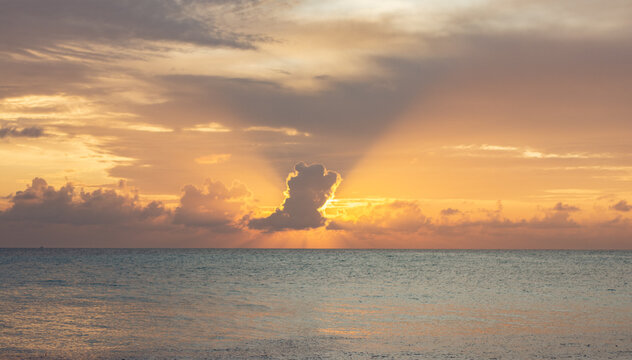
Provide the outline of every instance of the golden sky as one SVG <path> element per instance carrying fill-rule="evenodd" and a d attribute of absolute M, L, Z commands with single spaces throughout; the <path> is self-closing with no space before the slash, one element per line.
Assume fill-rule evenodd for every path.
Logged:
<path fill-rule="evenodd" d="M 100 247 L 531 248 L 632 249 L 632 4 L 626 0 L 590 0 L 310 1 L 189 1 L 0 0 L 0 247 L 43 246 Z"/>

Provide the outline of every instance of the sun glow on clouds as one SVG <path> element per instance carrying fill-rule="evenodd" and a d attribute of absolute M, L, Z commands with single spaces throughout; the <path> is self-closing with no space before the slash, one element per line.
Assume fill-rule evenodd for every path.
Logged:
<path fill-rule="evenodd" d="M 56 119 L 60 118 L 73 119 L 90 117 L 95 115 L 94 107 L 92 103 L 82 96 L 60 94 L 54 95 L 30 95 L 18 97 L 7 98 L 0 100 L 0 118 L 8 120 L 16 120 L 20 118 L 43 119 Z"/>
<path fill-rule="evenodd" d="M 43 0 L 12 4 L 9 12 L 0 12 L 0 176 L 0 189 L 5 196 L 40 176 L 59 188 L 68 181 L 96 189 L 86 199 L 94 201 L 121 178 L 144 193 L 143 199 L 159 199 L 165 220 L 152 231 L 179 236 L 197 236 L 196 245 L 299 247 L 500 247 L 510 238 L 508 247 L 541 246 L 597 247 L 609 238 L 611 246 L 630 245 L 632 163 L 630 141 L 630 70 L 629 32 L 632 9 L 626 2 L 463 0 L 329 1 L 303 0 L 289 3 L 265 2 L 139 2 L 133 6 L 104 1 L 96 12 L 93 2 L 60 2 L 54 6 Z M 72 209 L 90 205 L 73 198 Z M 324 165 L 306 165 L 302 160 Z"/>
<path fill-rule="evenodd" d="M 195 161 L 196 163 L 205 165 L 216 164 L 221 163 L 227 161 L 231 158 L 231 154 L 210 154 L 212 155 L 207 155 L 196 158 Z"/>
<path fill-rule="evenodd" d="M 434 32 L 444 26 L 435 23 L 439 17 L 427 14 L 442 12 L 447 9 L 436 11 L 441 2 L 420 7 L 417 3 L 405 1 L 395 4 L 381 2 L 369 7 L 355 3 L 340 2 L 335 4 L 306 1 L 287 6 L 272 7 L 273 15 L 252 17 L 245 20 L 237 18 L 233 20 L 244 31 L 260 32 L 263 28 L 272 41 L 261 41 L 256 43 L 256 49 L 223 48 L 201 47 L 188 44 L 173 45 L 169 43 L 155 44 L 162 50 L 158 53 L 147 52 L 146 57 L 153 58 L 149 63 L 143 59 L 132 59 L 121 61 L 125 66 L 156 74 L 214 76 L 274 82 L 294 91 L 315 92 L 326 90 L 332 80 L 363 80 L 366 76 L 386 78 L 387 72 L 375 63 L 374 58 L 395 53 L 407 56 L 419 55 L 425 51 L 419 44 L 418 38 L 421 22 L 424 31 Z M 420 22 L 414 14 L 424 13 L 424 21 Z M 340 8 L 340 11 L 331 12 L 331 8 Z"/>
<path fill-rule="evenodd" d="M 232 130 L 226 127 L 219 123 L 215 122 L 210 122 L 212 123 L 204 124 L 199 124 L 192 127 L 186 128 L 182 130 L 188 131 L 207 132 L 216 132 L 220 133 L 225 132 L 231 132 Z"/>
<path fill-rule="evenodd" d="M 328 201 L 334 198 L 335 192 L 342 180 L 338 173 L 327 169 L 321 164 L 306 165 L 302 162 L 295 165 L 295 171 L 289 174 L 286 181 L 287 187 L 284 193 L 285 198 L 281 206 L 267 216 L 251 219 L 248 223 L 249 228 L 265 230 L 269 232 L 282 231 L 290 229 L 299 230 L 317 228 L 324 226 L 327 220 L 323 213 Z"/>
<path fill-rule="evenodd" d="M 244 131 L 249 132 L 273 132 L 282 133 L 288 136 L 303 136 L 307 137 L 312 136 L 306 132 L 301 132 L 294 128 L 283 127 L 277 128 L 265 126 L 254 126 L 244 129 Z"/>
<path fill-rule="evenodd" d="M 0 178 L 0 189 L 15 189 L 16 185 L 27 182 L 36 177 L 46 177 L 52 184 L 60 185 L 70 180 L 90 184 L 98 184 L 111 183 L 119 180 L 108 175 L 108 169 L 119 164 L 131 164 L 135 159 L 110 154 L 99 150 L 100 144 L 104 139 L 86 135 L 78 135 L 73 137 L 57 136 L 48 136 L 40 138 L 36 141 L 4 142 L 0 143 L 0 166 L 7 169 Z"/>
<path fill-rule="evenodd" d="M 481 145 L 466 145 L 444 146 L 443 149 L 460 150 L 467 156 L 483 156 L 488 155 L 492 152 L 498 152 L 512 155 L 516 157 L 539 159 L 601 159 L 614 157 L 612 154 L 602 153 L 590 153 L 586 152 L 578 153 L 550 153 L 534 150 L 529 147 L 521 147 L 483 144 Z"/>
<path fill-rule="evenodd" d="M 160 126 L 147 124 L 131 123 L 133 124 L 126 123 L 120 124 L 114 123 L 112 127 L 116 128 L 139 131 L 154 132 L 171 132 L 174 130 L 172 129 Z"/>
<path fill-rule="evenodd" d="M 26 118 L 28 122 L 38 121 L 39 125 L 60 126 L 94 126 L 127 130 L 153 132 L 170 132 L 174 130 L 159 125 L 155 125 L 137 121 L 138 115 L 130 113 L 108 111 L 104 106 L 83 96 L 74 96 L 63 94 L 53 95 L 30 95 L 19 97 L 6 98 L 0 101 L 0 119 L 12 121 L 19 121 Z"/>

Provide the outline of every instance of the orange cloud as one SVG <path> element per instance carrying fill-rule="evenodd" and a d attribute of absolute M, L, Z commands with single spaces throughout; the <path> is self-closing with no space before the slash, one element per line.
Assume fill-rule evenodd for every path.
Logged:
<path fill-rule="evenodd" d="M 212 164 L 216 164 L 224 162 L 229 160 L 231 156 L 231 154 L 210 154 L 212 155 L 207 155 L 196 158 L 195 161 L 196 163 L 201 164 L 207 165 Z"/>
<path fill-rule="evenodd" d="M 629 235 L 632 230 L 632 219 L 619 215 L 598 220 L 583 217 L 576 206 L 560 202 L 553 206 L 541 207 L 539 213 L 529 218 L 510 218 L 504 214 L 504 207 L 499 204 L 493 209 L 463 210 L 453 207 L 442 210 L 438 219 L 425 214 L 420 201 L 388 200 L 351 201 L 347 206 L 333 206 L 327 217 L 319 210 L 333 194 L 340 178 L 337 173 L 325 170 L 321 165 L 307 165 L 300 163 L 288 178 L 288 191 L 283 206 L 267 217 L 251 219 L 254 208 L 251 194 L 244 184 L 234 183 L 229 187 L 220 182 L 208 180 L 200 187 L 189 185 L 184 187 L 179 204 L 174 210 L 168 210 L 159 200 L 143 205 L 137 191 L 120 184 L 116 188 L 77 191 L 71 183 L 56 189 L 40 178 L 35 178 L 29 186 L 8 198 L 10 206 L 0 214 L 1 246 L 75 246 L 218 247 L 360 248 L 531 248 L 632 249 Z M 611 208 L 620 207 L 627 204 L 621 201 Z M 250 228 L 268 230 L 261 233 Z"/>
<path fill-rule="evenodd" d="M 240 227 L 239 220 L 246 214 L 247 206 L 246 202 L 252 195 L 245 185 L 235 182 L 230 188 L 218 181 L 209 180 L 200 188 L 190 185 L 185 186 L 183 190 L 183 194 L 180 200 L 180 205 L 175 209 L 174 216 L 174 223 L 194 226 L 211 227 L 226 230 L 236 230 Z"/>

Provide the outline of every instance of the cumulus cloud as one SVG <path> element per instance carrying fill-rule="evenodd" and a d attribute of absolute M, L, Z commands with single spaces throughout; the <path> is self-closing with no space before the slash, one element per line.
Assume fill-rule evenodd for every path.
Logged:
<path fill-rule="evenodd" d="M 140 203 L 137 194 L 131 195 L 122 195 L 111 189 L 100 189 L 90 192 L 81 191 L 77 192 L 72 184 L 68 183 L 57 190 L 41 178 L 35 178 L 29 186 L 23 191 L 19 191 L 14 195 L 10 197 L 11 206 L 5 211 L 0 214 L 0 220 L 11 221 L 49 223 L 81 225 L 138 223 L 166 218 L 170 214 L 160 202 L 153 202 L 144 207 Z"/>
<path fill-rule="evenodd" d="M 288 176 L 287 183 L 286 197 L 281 207 L 267 217 L 252 219 L 248 224 L 250 228 L 274 231 L 289 229 L 303 229 L 316 228 L 325 225 L 326 220 L 321 211 L 326 202 L 333 197 L 336 189 L 341 181 L 340 175 L 333 171 L 326 170 L 324 166 L 320 164 L 307 165 L 301 162 L 295 165 L 295 171 Z"/>
<path fill-rule="evenodd" d="M 145 205 L 139 199 L 138 191 L 128 188 L 124 182 L 90 191 L 78 190 L 70 183 L 58 188 L 51 186 L 42 178 L 36 178 L 24 189 L 6 197 L 10 205 L 5 211 L 0 211 L 0 246 L 16 246 L 129 247 L 235 247 L 248 239 L 248 233 L 241 231 L 248 210 L 246 206 L 250 193 L 244 185 L 235 182 L 231 187 L 209 180 L 200 188 L 190 185 L 186 186 L 180 199 L 180 205 L 174 210 L 167 209 L 161 201 L 153 201 Z"/>
<path fill-rule="evenodd" d="M 30 127 L 19 128 L 15 127 L 4 127 L 0 128 L 0 138 L 13 137 L 22 137 L 35 138 L 43 136 L 44 134 L 43 128 L 36 126 L 32 126 Z"/>
<path fill-rule="evenodd" d="M 626 200 L 622 200 L 610 207 L 613 211 L 614 210 L 622 212 L 628 212 L 632 210 L 632 205 L 628 204 Z"/>
<path fill-rule="evenodd" d="M 100 188 L 91 192 L 77 191 L 73 185 L 69 183 L 57 189 L 49 185 L 43 178 L 35 178 L 27 188 L 8 197 L 11 206 L 0 214 L 0 221 L 13 221 L 83 225 L 112 224 L 126 224 L 144 222 L 158 222 L 162 225 L 181 225 L 214 228 L 221 230 L 235 228 L 246 212 L 246 200 L 252 195 L 245 185 L 236 182 L 230 188 L 218 181 L 207 180 L 201 188 L 189 184 L 184 187 L 179 206 L 173 212 L 165 208 L 163 202 L 155 201 L 143 206 L 136 191 L 127 189 L 124 183 L 120 183 L 117 190 Z"/>
<path fill-rule="evenodd" d="M 184 187 L 182 196 L 180 200 L 180 206 L 176 208 L 174 216 L 174 223 L 190 226 L 213 227 L 222 230 L 234 230 L 238 228 L 240 219 L 243 217 L 246 211 L 246 200 L 251 197 L 251 194 L 244 184 L 234 182 L 230 188 L 218 181 L 213 181 L 208 179 L 201 188 L 192 185 L 188 185 Z"/>

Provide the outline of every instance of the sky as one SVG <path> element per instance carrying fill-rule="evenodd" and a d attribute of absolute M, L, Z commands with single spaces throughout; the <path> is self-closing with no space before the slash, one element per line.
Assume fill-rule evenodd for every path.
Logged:
<path fill-rule="evenodd" d="M 0 0 L 0 247 L 209 247 L 320 248 L 632 249 L 632 4 L 627 0 L 398 0 L 394 1 L 140 0 Z"/>

